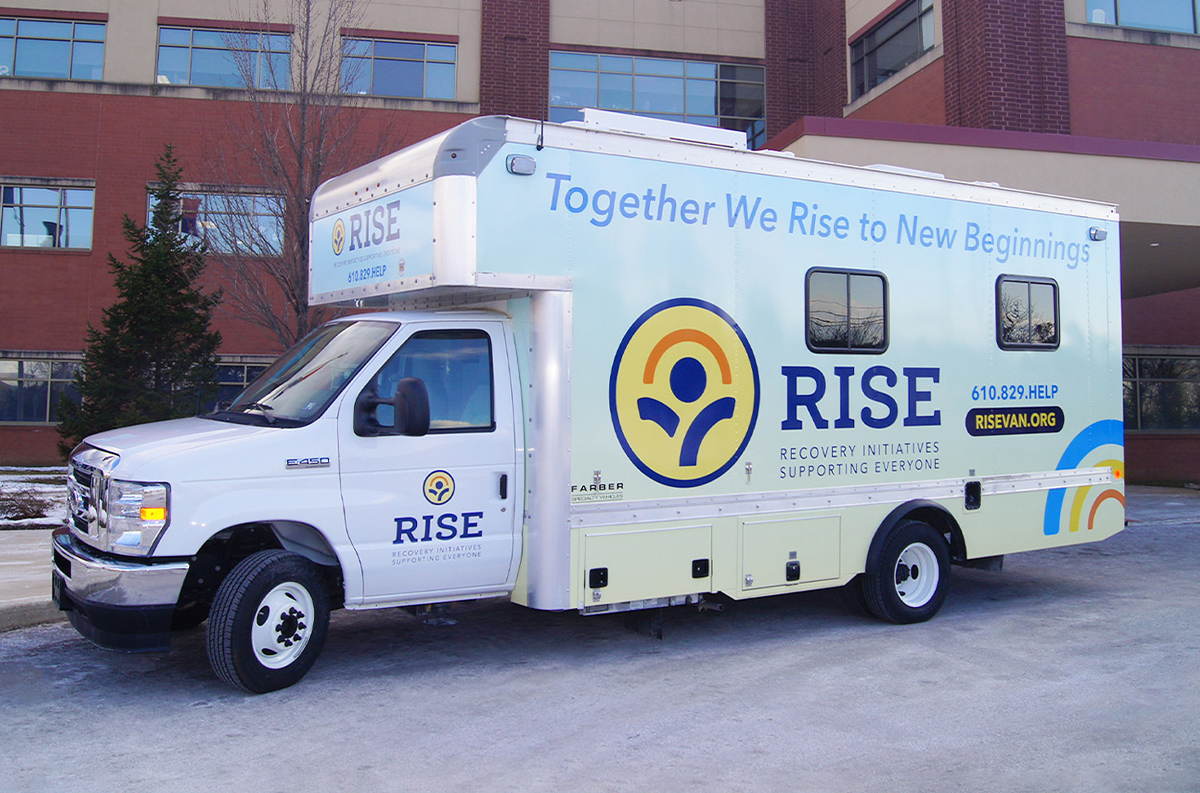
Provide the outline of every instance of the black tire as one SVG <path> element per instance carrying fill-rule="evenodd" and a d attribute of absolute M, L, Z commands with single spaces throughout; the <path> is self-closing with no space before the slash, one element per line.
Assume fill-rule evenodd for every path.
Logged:
<path fill-rule="evenodd" d="M 209 660 L 214 672 L 230 685 L 252 693 L 264 693 L 288 687 L 299 681 L 309 670 L 322 649 L 327 633 L 330 609 L 326 584 L 317 565 L 298 555 L 280 549 L 256 552 L 238 563 L 219 587 L 211 608 L 206 637 Z"/>
<path fill-rule="evenodd" d="M 950 566 L 949 547 L 944 537 L 928 524 L 919 521 L 907 520 L 899 523 L 890 530 L 883 543 L 877 562 L 861 576 L 863 598 L 869 611 L 880 620 L 900 624 L 909 624 L 929 620 L 940 610 L 946 598 Z"/>

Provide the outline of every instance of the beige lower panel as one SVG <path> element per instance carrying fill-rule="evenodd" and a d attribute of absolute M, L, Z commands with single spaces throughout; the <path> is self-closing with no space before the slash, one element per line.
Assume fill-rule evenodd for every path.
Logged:
<path fill-rule="evenodd" d="M 702 524 L 612 531 L 595 530 L 584 534 L 582 582 L 585 605 L 612 604 L 644 599 L 708 592 L 711 587 L 711 561 L 708 576 L 693 578 L 693 563 L 698 560 L 712 560 L 712 524 Z M 607 586 L 593 589 L 589 587 L 590 570 L 607 569 Z"/>

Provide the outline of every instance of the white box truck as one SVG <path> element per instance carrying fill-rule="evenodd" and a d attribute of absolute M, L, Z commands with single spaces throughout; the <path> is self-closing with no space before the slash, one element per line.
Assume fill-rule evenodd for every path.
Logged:
<path fill-rule="evenodd" d="M 1104 539 L 1124 527 L 1118 218 L 1113 206 L 877 168 L 850 167 L 749 150 L 735 132 L 590 112 L 562 126 L 506 117 L 480 117 L 323 184 L 311 204 L 311 301 L 383 311 L 351 314 L 321 327 L 288 351 L 227 408 L 210 415 L 107 432 L 88 438 L 70 458 L 71 521 L 54 539 L 53 589 L 80 633 L 103 647 L 164 648 L 173 629 L 205 620 L 212 667 L 227 682 L 255 693 L 285 687 L 301 678 L 322 648 L 331 610 L 423 605 L 504 596 L 525 607 L 595 614 L 694 603 L 715 592 L 736 600 L 847 585 L 877 617 L 900 624 L 927 620 L 942 607 L 951 563 L 996 567 L 1003 554 Z"/>

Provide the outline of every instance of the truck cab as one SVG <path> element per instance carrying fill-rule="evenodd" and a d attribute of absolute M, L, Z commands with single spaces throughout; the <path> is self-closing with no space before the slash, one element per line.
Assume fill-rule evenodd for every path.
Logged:
<path fill-rule="evenodd" d="M 500 595 L 512 590 L 520 558 L 519 499 L 523 470 L 518 439 L 521 412 L 511 320 L 495 311 L 446 311 L 362 315 L 338 320 L 316 330 L 281 357 L 230 406 L 205 416 L 117 430 L 90 437 L 69 458 L 70 526 L 55 535 L 55 593 L 77 630 L 99 644 L 127 649 L 167 649 L 170 629 L 205 620 L 218 596 L 219 584 L 251 557 L 270 556 L 321 581 L 328 603 L 308 592 L 268 598 L 271 588 L 253 605 L 239 598 L 237 608 L 252 610 L 264 639 L 253 646 L 259 660 L 317 653 L 330 606 L 391 606 Z M 273 570 L 253 563 L 247 586 Z"/>

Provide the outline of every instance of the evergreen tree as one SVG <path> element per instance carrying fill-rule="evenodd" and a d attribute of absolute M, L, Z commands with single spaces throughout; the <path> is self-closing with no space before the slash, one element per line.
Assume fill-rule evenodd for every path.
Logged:
<path fill-rule="evenodd" d="M 59 448 L 65 454 L 86 435 L 128 425 L 195 415 L 216 390 L 216 353 L 221 341 L 220 333 L 209 329 L 212 312 L 221 299 L 221 291 L 205 294 L 197 284 L 205 268 L 205 245 L 180 231 L 183 212 L 180 190 L 182 171 L 169 143 L 156 164 L 158 183 L 152 190 L 153 210 L 149 225 L 140 225 L 125 214 L 123 222 L 124 235 L 129 244 L 129 264 L 109 254 L 108 261 L 119 294 L 115 303 L 103 311 L 102 330 L 88 326 L 87 347 L 76 385 L 81 398 L 79 403 L 64 399 L 60 406 Z"/>

